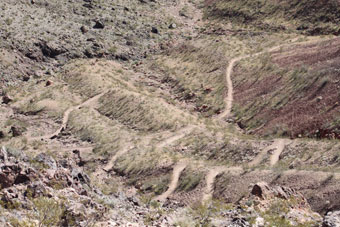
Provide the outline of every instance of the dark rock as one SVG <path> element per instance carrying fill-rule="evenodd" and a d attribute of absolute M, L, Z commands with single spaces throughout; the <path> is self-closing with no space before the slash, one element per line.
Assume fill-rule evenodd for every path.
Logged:
<path fill-rule="evenodd" d="M 89 176 L 82 171 L 78 168 L 74 168 L 76 169 L 73 169 L 71 174 L 73 179 L 78 181 L 82 183 L 88 184 L 90 183 L 90 179 Z"/>
<path fill-rule="evenodd" d="M 29 82 L 30 76 L 26 75 L 25 75 L 23 77 L 23 81 L 27 82 L 28 80 Z"/>
<path fill-rule="evenodd" d="M 15 126 L 12 126 L 10 130 L 10 133 L 12 133 L 12 136 L 15 137 L 21 136 L 23 132 L 23 130 Z"/>
<path fill-rule="evenodd" d="M 96 29 L 104 29 L 105 27 L 104 23 L 102 21 L 98 20 L 94 22 L 96 23 L 95 24 L 93 28 Z"/>
<path fill-rule="evenodd" d="M 80 29 L 83 34 L 87 33 L 88 31 L 87 27 L 85 26 L 81 26 L 81 28 Z"/>
<path fill-rule="evenodd" d="M 118 54 L 115 56 L 117 60 L 129 61 L 127 60 L 129 60 L 129 56 L 127 54 L 123 53 L 119 54 Z"/>
<path fill-rule="evenodd" d="M 156 27 L 152 27 L 151 32 L 155 34 L 158 34 L 159 32 L 157 28 Z"/>
<path fill-rule="evenodd" d="M 49 79 L 46 83 L 46 86 L 49 86 L 53 84 L 54 83 L 50 80 Z"/>
<path fill-rule="evenodd" d="M 13 100 L 10 96 L 6 95 L 4 97 L 3 95 L 2 102 L 5 104 L 7 104 L 13 101 Z"/>
<path fill-rule="evenodd" d="M 131 46 L 133 46 L 134 43 L 130 40 L 127 40 L 126 43 L 126 45 Z"/>
<path fill-rule="evenodd" d="M 30 180 L 29 176 L 25 173 L 26 174 L 19 174 L 16 178 L 14 182 L 14 184 L 20 184 L 29 182 Z"/>
<path fill-rule="evenodd" d="M 18 165 L 12 166 L 13 165 L 7 166 L 9 165 L 5 165 L 0 167 L 1 172 L 0 170 L 0 185 L 2 189 L 5 188 L 11 187 L 14 184 L 16 176 L 20 171 L 21 170 L 19 166 Z"/>
<path fill-rule="evenodd" d="M 134 196 L 126 198 L 129 199 L 127 200 L 131 202 L 136 206 L 140 206 L 141 202 L 140 204 L 140 201 Z"/>
<path fill-rule="evenodd" d="M 34 170 L 30 168 L 26 168 L 25 166 L 21 166 L 20 164 L 16 164 L 10 163 L 12 164 L 8 164 L 0 166 L 0 184 L 1 188 L 7 188 L 12 186 L 15 184 L 20 184 L 29 182 L 36 178 L 36 174 Z"/>
<path fill-rule="evenodd" d="M 82 5 L 84 6 L 83 7 L 90 9 L 93 9 L 94 8 L 93 4 L 86 3 Z"/>
<path fill-rule="evenodd" d="M 47 75 L 53 75 L 54 73 L 52 69 L 48 69 L 46 72 Z"/>
<path fill-rule="evenodd" d="M 260 182 L 256 184 L 255 184 L 251 192 L 251 194 L 252 194 L 258 197 L 263 199 L 267 197 L 271 192 L 269 185 L 265 182 Z"/>
<path fill-rule="evenodd" d="M 66 50 L 58 45 L 57 43 L 52 43 L 54 42 L 47 43 L 46 41 L 42 41 L 36 44 L 41 50 L 44 56 L 51 58 L 54 58 L 66 52 Z"/>
<path fill-rule="evenodd" d="M 5 135 L 3 131 L 0 131 L 0 139 L 2 139 L 6 136 Z"/>

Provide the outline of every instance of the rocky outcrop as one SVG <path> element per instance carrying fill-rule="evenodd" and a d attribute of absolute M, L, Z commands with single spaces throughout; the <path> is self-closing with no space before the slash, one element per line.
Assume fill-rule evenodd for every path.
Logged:
<path fill-rule="evenodd" d="M 335 211 L 333 212 L 328 212 L 326 216 L 324 218 L 323 222 L 322 227 L 336 227 L 340 226 L 340 211 Z"/>
<path fill-rule="evenodd" d="M 72 222 L 79 226 L 84 226 L 89 217 L 93 217 L 93 221 L 98 220 L 103 216 L 105 209 L 104 205 L 99 204 L 91 194 L 93 193 L 89 178 L 82 170 L 73 165 L 71 161 L 67 160 L 63 162 L 59 162 L 55 160 L 50 156 L 44 153 L 41 153 L 31 160 L 23 155 L 16 157 L 9 153 L 4 146 L 0 151 L 0 196 L 4 209 L 18 209 L 18 213 L 14 212 L 9 218 L 13 220 L 15 219 L 20 220 L 20 212 L 32 212 L 31 216 L 35 216 L 34 211 L 29 209 L 29 207 L 36 207 L 37 210 L 46 197 L 47 200 L 55 201 L 63 208 L 63 217 L 58 224 Z M 52 209 L 50 212 L 54 212 Z"/>
<path fill-rule="evenodd" d="M 47 42 L 43 40 L 36 44 L 41 50 L 43 55 L 50 58 L 54 58 L 66 52 L 67 50 L 62 47 L 57 43 L 53 42 Z"/>
<path fill-rule="evenodd" d="M 296 226 L 302 224 L 317 224 L 321 223 L 322 219 L 320 215 L 312 211 L 308 202 L 302 194 L 291 188 L 279 186 L 271 186 L 265 182 L 259 182 L 254 185 L 249 196 L 240 201 L 240 205 L 245 207 L 250 216 L 256 217 L 256 220 L 260 223 L 264 220 L 264 226 L 272 226 L 278 223 L 275 222 L 280 220 L 288 225 Z M 263 226 L 262 223 L 255 226 Z"/>
<path fill-rule="evenodd" d="M 274 187 L 269 186 L 266 182 L 260 182 L 256 184 L 255 184 L 252 189 L 251 194 L 263 200 L 267 200 L 275 198 L 278 198 L 287 200 L 292 197 L 294 197 L 298 199 L 302 202 L 302 205 L 307 207 L 310 208 L 306 199 L 299 193 L 292 189 L 288 187 L 278 186 L 272 186 Z"/>
<path fill-rule="evenodd" d="M 155 215 L 150 222 L 152 226 L 169 226 L 170 219 L 165 212 L 162 216 L 145 205 L 135 196 L 131 195 L 127 196 L 124 192 L 120 191 L 116 193 L 105 194 L 97 187 L 93 185 L 89 176 L 77 164 L 79 160 L 73 157 L 57 160 L 47 153 L 41 153 L 32 158 L 26 156 L 23 151 L 15 151 L 2 147 L 0 151 L 0 210 L 1 214 L 0 221 L 0 226 L 7 226 L 10 224 L 16 226 L 20 226 L 26 223 L 36 226 L 36 223 L 42 223 L 42 227 L 48 225 L 41 219 L 41 215 L 46 216 L 48 221 L 54 224 L 53 226 L 127 226 L 131 225 L 136 226 L 145 226 L 144 221 L 153 211 Z M 112 178 L 107 180 L 112 182 Z"/>

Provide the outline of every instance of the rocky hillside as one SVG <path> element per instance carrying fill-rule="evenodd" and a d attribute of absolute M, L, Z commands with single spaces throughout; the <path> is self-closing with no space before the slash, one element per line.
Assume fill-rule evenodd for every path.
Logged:
<path fill-rule="evenodd" d="M 74 150 L 70 156 L 66 159 L 56 161 L 53 157 L 45 153 L 41 153 L 34 157 L 30 157 L 23 153 L 1 147 L 1 172 L 0 176 L 2 189 L 0 194 L 1 202 L 1 217 L 0 222 L 5 226 L 87 226 L 91 225 L 100 226 L 120 226 L 135 223 L 142 226 L 146 224 L 154 226 L 166 226 L 175 224 L 169 214 L 171 209 L 183 209 L 181 204 L 171 203 L 164 204 L 162 208 L 158 207 L 156 203 L 151 204 L 151 207 L 147 207 L 135 195 L 128 195 L 116 188 L 110 188 L 110 183 L 105 181 L 107 185 L 102 190 L 93 184 L 88 175 L 81 170 L 83 160 L 79 157 L 79 150 Z M 311 211 L 305 198 L 291 189 L 279 187 L 272 188 L 262 182 L 254 185 L 249 198 L 244 198 L 240 203 L 240 207 L 236 208 L 229 207 L 229 210 L 219 209 L 213 212 L 215 216 L 211 219 L 218 225 L 240 225 L 247 226 L 248 220 L 254 225 L 262 225 L 267 222 L 272 222 L 272 218 L 281 219 L 280 215 L 287 215 L 285 219 L 279 221 L 288 225 L 295 225 L 299 223 L 307 223 L 313 225 L 321 221 L 321 216 Z M 210 218 L 210 211 L 196 204 L 189 216 L 201 215 L 201 218 Z M 324 221 L 334 223 L 330 216 Z"/>
<path fill-rule="evenodd" d="M 172 32 L 169 27 L 173 23 L 179 23 L 172 17 L 171 12 L 164 13 L 165 9 L 176 5 L 175 1 L 141 1 L 137 0 L 111 1 L 68 1 L 64 0 L 44 1 L 30 1 L 24 0 L 16 1 L 6 0 L 1 2 L 1 25 L 0 34 L 4 60 L 8 64 L 2 65 L 2 83 L 15 80 L 12 75 L 15 71 L 16 78 L 26 80 L 33 76 L 38 77 L 50 71 L 58 71 L 60 64 L 64 64 L 71 59 L 86 58 L 104 58 L 126 61 L 137 61 L 157 52 L 168 45 L 171 40 Z"/>
<path fill-rule="evenodd" d="M 340 177 L 338 45 L 338 1 L 302 1 L 152 0 L 3 0 L 0 4 L 0 226 L 250 226 L 339 226 L 340 194 Z"/>
<path fill-rule="evenodd" d="M 251 24 L 257 28 L 267 31 L 272 31 L 284 30 L 301 32 L 309 35 L 332 34 L 339 35 L 339 29 L 336 24 L 340 21 L 339 12 L 339 6 L 340 2 L 336 0 L 313 1 L 307 0 L 282 0 L 276 1 L 272 0 L 268 1 L 254 0 L 256 1 L 248 0 L 244 1 L 230 0 L 206 0 L 205 3 L 207 6 L 206 17 L 221 20 L 227 19 L 233 23 L 244 24 Z"/>

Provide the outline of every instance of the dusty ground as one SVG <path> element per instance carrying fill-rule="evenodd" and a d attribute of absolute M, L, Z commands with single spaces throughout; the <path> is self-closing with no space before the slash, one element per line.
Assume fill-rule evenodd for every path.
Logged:
<path fill-rule="evenodd" d="M 161 216 L 169 217 L 165 225 L 176 225 L 176 220 L 187 216 L 191 223 L 218 220 L 224 216 L 216 211 L 218 207 L 233 206 L 249 195 L 252 186 L 259 181 L 289 187 L 303 194 L 313 210 L 323 214 L 340 208 L 338 179 L 340 175 L 338 133 L 338 104 L 337 58 L 339 39 L 318 36 L 312 38 L 289 32 L 265 33 L 256 30 L 252 34 L 243 27 L 203 20 L 202 1 L 144 1 L 108 2 L 103 5 L 98 1 L 76 5 L 72 13 L 58 2 L 39 1 L 35 4 L 5 1 L 0 6 L 4 9 L 3 18 L 9 18 L 10 13 L 22 8 L 26 14 L 6 23 L 7 28 L 20 29 L 23 23 L 32 24 L 38 18 L 47 15 L 32 31 L 28 30 L 18 37 L 9 32 L 2 43 L 1 67 L 11 74 L 2 78 L 2 97 L 11 98 L 0 105 L 0 145 L 25 152 L 32 156 L 44 152 L 59 160 L 76 158 L 76 165 L 89 175 L 93 184 L 102 191 L 119 191 L 139 197 L 151 214 L 140 214 L 137 221 L 146 225 L 159 224 Z M 40 40 L 35 33 L 62 21 L 52 20 L 56 14 L 47 12 L 57 8 L 65 14 L 64 25 L 70 29 L 65 35 L 60 26 L 53 33 L 56 40 L 49 40 L 52 31 L 41 34 Z M 27 36 L 35 40 L 23 49 Z M 153 21 L 152 11 L 162 16 Z M 67 44 L 61 39 L 62 35 L 70 37 Z M 104 28 L 94 28 L 99 22 L 105 24 Z M 86 12 L 95 12 L 93 19 L 87 16 Z M 25 66 L 38 67 L 34 73 Z M 204 217 L 212 209 L 215 216 Z M 110 20 L 111 10 L 116 18 Z M 80 25 L 86 25 L 87 33 Z M 332 140 L 318 140 L 325 137 Z M 313 139 L 305 139 L 312 134 Z"/>

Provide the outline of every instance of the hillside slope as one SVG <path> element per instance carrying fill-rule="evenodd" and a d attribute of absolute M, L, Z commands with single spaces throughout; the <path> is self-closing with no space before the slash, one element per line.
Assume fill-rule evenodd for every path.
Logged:
<path fill-rule="evenodd" d="M 340 19 L 339 15 L 340 11 L 339 8 L 340 2 L 336 0 L 325 0 L 321 1 L 313 0 L 282 0 L 276 1 L 272 0 L 268 1 L 256 0 L 255 1 L 249 0 L 240 1 L 234 0 L 206 0 L 205 3 L 208 8 L 206 12 L 206 17 L 221 20 L 226 19 L 233 23 L 248 25 L 250 24 L 260 29 L 267 31 L 287 30 L 300 31 L 306 34 L 312 35 L 329 34 L 339 34 L 339 29 L 337 25 Z"/>
<path fill-rule="evenodd" d="M 332 36 L 317 36 L 317 34 L 337 34 L 338 10 L 336 1 L 296 1 L 158 0 L 60 0 L 0 1 L 0 152 L 0 226 L 248 226 L 335 226 L 340 206 L 339 99 L 339 38 Z"/>
<path fill-rule="evenodd" d="M 339 138 L 339 113 L 340 109 L 339 104 L 340 99 L 339 80 L 339 38 L 321 42 L 314 41 L 314 43 L 303 45 L 293 45 L 288 48 L 284 48 L 278 51 L 242 62 L 235 68 L 235 113 L 242 126 L 261 134 L 266 135 L 277 134 L 285 136 L 295 137 L 308 136 L 320 138 Z"/>

